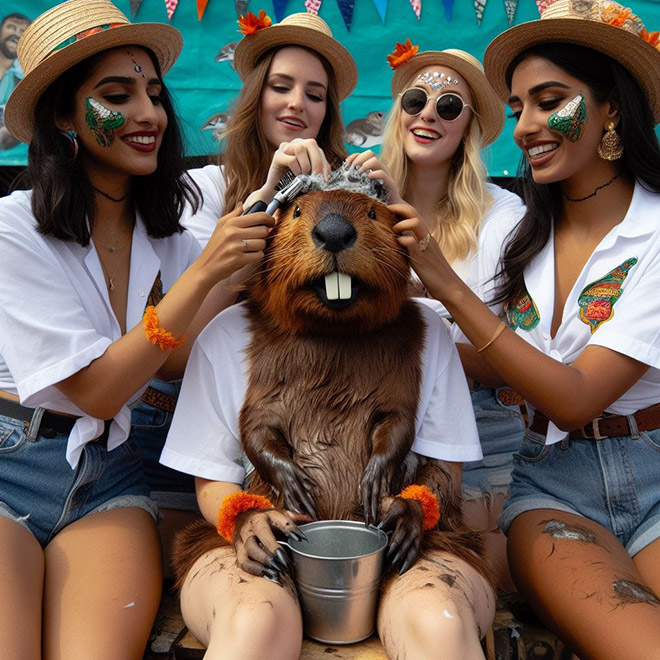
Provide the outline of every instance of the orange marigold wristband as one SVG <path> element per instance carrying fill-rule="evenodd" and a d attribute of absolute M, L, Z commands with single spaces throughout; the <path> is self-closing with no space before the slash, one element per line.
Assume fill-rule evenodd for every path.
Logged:
<path fill-rule="evenodd" d="M 162 351 L 176 349 L 184 343 L 185 339 L 185 335 L 181 335 L 177 340 L 170 332 L 160 327 L 159 324 L 157 311 L 155 306 L 148 306 L 145 310 L 143 318 L 143 324 L 146 337 L 152 344 L 157 345 Z"/>
<path fill-rule="evenodd" d="M 423 514 L 423 529 L 428 530 L 433 529 L 438 523 L 440 519 L 440 514 L 439 505 L 436 497 L 430 489 L 424 485 L 410 485 L 401 491 L 399 497 L 407 499 L 414 499 L 420 502 Z"/>
<path fill-rule="evenodd" d="M 232 543 L 234 534 L 236 517 L 242 512 L 253 509 L 265 509 L 274 507 L 273 503 L 266 497 L 245 492 L 246 491 L 238 491 L 225 496 L 222 501 L 218 516 L 217 531 L 220 536 L 230 543 Z"/>

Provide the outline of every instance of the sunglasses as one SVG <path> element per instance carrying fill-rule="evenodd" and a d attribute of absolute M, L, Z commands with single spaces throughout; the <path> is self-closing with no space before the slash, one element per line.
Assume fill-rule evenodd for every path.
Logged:
<path fill-rule="evenodd" d="M 416 87 L 408 89 L 399 95 L 401 98 L 401 107 L 408 115 L 415 116 L 420 114 L 425 108 L 428 102 L 429 98 L 434 98 L 436 111 L 439 118 L 445 121 L 454 121 L 458 119 L 466 106 L 475 112 L 473 108 L 464 102 L 462 98 L 457 94 L 451 92 L 443 94 L 436 98 L 430 97 L 424 89 Z"/>

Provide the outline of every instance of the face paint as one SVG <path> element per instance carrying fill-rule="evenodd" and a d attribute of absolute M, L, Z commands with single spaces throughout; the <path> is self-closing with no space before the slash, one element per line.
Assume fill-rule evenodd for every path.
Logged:
<path fill-rule="evenodd" d="M 89 96 L 86 100 L 86 122 L 88 127 L 95 137 L 98 144 L 103 147 L 108 147 L 112 145 L 114 141 L 114 131 L 123 126 L 126 120 L 125 116 L 120 112 L 108 109 L 100 103 Z"/>
<path fill-rule="evenodd" d="M 134 70 L 137 74 L 142 72 L 142 68 L 140 64 L 135 60 L 135 56 L 133 52 L 129 51 L 126 51 L 132 61 L 134 66 Z M 141 77 L 145 77 L 144 73 Z"/>
<path fill-rule="evenodd" d="M 582 92 L 573 99 L 563 108 L 557 112 L 552 114 L 548 119 L 548 124 L 551 129 L 561 133 L 571 142 L 575 143 L 579 140 L 582 134 L 583 125 L 588 121 L 586 114 L 586 105 L 584 96 Z"/>
<path fill-rule="evenodd" d="M 449 85 L 458 85 L 460 81 L 457 79 L 451 79 L 451 77 L 441 72 L 433 71 L 435 72 L 427 72 L 418 76 L 417 80 L 429 86 L 434 92 Z"/>

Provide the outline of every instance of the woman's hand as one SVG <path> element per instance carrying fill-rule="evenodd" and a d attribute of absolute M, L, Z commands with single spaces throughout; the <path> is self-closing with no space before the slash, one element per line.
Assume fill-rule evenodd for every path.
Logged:
<path fill-rule="evenodd" d="M 290 565 L 287 554 L 283 551 L 276 538 L 276 534 L 282 537 L 298 540 L 306 540 L 305 534 L 296 525 L 311 521 L 307 515 L 279 509 L 251 509 L 236 516 L 233 544 L 240 567 L 252 575 L 264 577 L 282 586 L 281 574 L 289 570 Z"/>
<path fill-rule="evenodd" d="M 229 277 L 244 266 L 257 263 L 263 258 L 268 234 L 275 221 L 273 217 L 263 212 L 243 215 L 241 207 L 237 208 L 220 219 L 208 243 L 198 259 L 198 265 L 212 284 Z"/>
<path fill-rule="evenodd" d="M 371 180 L 381 180 L 388 194 L 390 204 L 400 204 L 404 203 L 398 188 L 388 170 L 381 162 L 373 151 L 367 150 L 363 152 L 351 154 L 346 158 L 346 162 L 366 173 Z"/>
<path fill-rule="evenodd" d="M 381 511 L 383 515 L 378 527 L 391 534 L 389 541 L 386 560 L 391 570 L 402 574 L 410 568 L 416 560 L 420 551 L 423 534 L 423 514 L 421 505 L 417 500 L 388 496 L 381 499 Z"/>
<path fill-rule="evenodd" d="M 414 269 L 431 297 L 443 302 L 453 289 L 465 286 L 445 258 L 436 241 L 430 234 L 428 227 L 419 215 L 415 208 L 408 204 L 402 203 L 387 206 L 397 216 L 398 221 L 393 227 L 393 231 L 399 235 L 398 240 L 408 251 L 412 268 Z"/>
<path fill-rule="evenodd" d="M 297 138 L 289 142 L 283 142 L 275 152 L 268 172 L 266 181 L 260 189 L 250 194 L 243 204 L 244 208 L 250 208 L 255 202 L 260 200 L 268 204 L 273 198 L 276 192 L 275 186 L 284 174 L 289 170 L 295 175 L 302 174 L 323 174 L 324 178 L 328 177 L 331 168 L 322 150 L 314 139 L 310 138 L 306 139 Z"/>

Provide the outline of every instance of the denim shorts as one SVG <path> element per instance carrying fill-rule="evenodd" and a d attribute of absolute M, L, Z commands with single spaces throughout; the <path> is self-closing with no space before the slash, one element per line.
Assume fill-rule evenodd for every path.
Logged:
<path fill-rule="evenodd" d="M 469 501 L 500 494 L 506 495 L 509 490 L 513 465 L 513 454 L 519 447 L 525 428 L 519 406 L 503 404 L 497 396 L 499 389 L 481 387 L 477 386 L 471 393 L 472 401 L 483 455 L 483 459 L 478 461 L 465 462 L 463 466 L 462 488 L 464 500 Z"/>
<path fill-rule="evenodd" d="M 65 459 L 68 434 L 58 434 L 51 438 L 39 435 L 33 440 L 28 437 L 24 422 L 0 415 L 0 515 L 13 519 L 31 532 L 43 547 L 64 527 L 89 514 L 124 507 L 136 507 L 144 509 L 157 519 L 157 507 L 149 497 L 149 491 L 144 479 L 141 458 L 132 442 L 128 441 L 108 452 L 105 440 L 92 441 L 85 446 L 76 470 Z"/>
<path fill-rule="evenodd" d="M 145 477 L 150 489 L 150 496 L 160 507 L 174 509 L 194 511 L 198 510 L 195 492 L 194 477 L 162 465 L 159 460 L 173 417 L 172 413 L 153 406 L 141 400 L 132 412 L 130 440 L 134 442 L 143 457 Z M 168 382 L 155 379 L 150 382 L 149 386 L 170 396 L 177 397 L 181 386 L 180 382 Z"/>
<path fill-rule="evenodd" d="M 513 480 L 509 499 L 499 520 L 500 527 L 506 534 L 514 518 L 526 511 L 540 509 L 555 509 L 586 517 L 605 527 L 617 537 L 632 557 L 660 536 L 660 428 L 630 436 L 613 437 L 600 440 L 567 440 L 551 445 L 545 445 L 545 436 L 527 430 L 518 452 L 514 457 Z"/>

